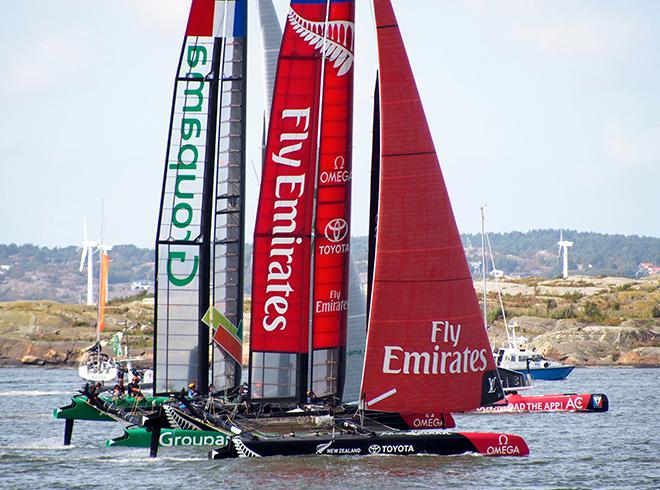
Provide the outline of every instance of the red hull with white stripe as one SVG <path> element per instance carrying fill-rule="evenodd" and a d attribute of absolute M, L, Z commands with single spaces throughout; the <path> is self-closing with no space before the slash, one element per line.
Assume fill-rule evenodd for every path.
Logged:
<path fill-rule="evenodd" d="M 508 394 L 502 403 L 479 408 L 469 413 L 514 413 L 537 412 L 604 412 L 608 411 L 609 403 L 607 396 L 603 394 L 550 394 L 531 396 L 524 396 L 517 394 Z"/>

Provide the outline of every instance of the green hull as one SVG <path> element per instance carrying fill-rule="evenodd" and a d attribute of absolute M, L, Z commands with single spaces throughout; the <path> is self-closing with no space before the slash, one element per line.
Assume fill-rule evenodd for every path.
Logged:
<path fill-rule="evenodd" d="M 71 404 L 64 407 L 54 409 L 53 413 L 54 419 L 82 420 L 101 421 L 116 421 L 101 410 L 88 402 L 86 396 L 80 395 L 72 398 Z M 160 405 L 169 398 L 167 397 L 145 397 L 136 406 L 140 408 L 145 408 L 153 406 L 153 404 Z M 117 408 L 130 408 L 135 407 L 136 400 L 131 397 L 128 397 L 116 400 L 114 406 Z M 104 401 L 111 402 L 113 398 L 101 396 Z"/>
<path fill-rule="evenodd" d="M 222 447 L 226 445 L 228 441 L 227 436 L 219 432 L 211 431 L 183 430 L 177 429 L 162 429 L 159 440 L 159 447 Z M 117 438 L 106 440 L 106 447 L 120 446 L 127 447 L 138 447 L 149 448 L 151 441 L 151 432 L 141 427 L 124 429 L 124 434 Z"/>

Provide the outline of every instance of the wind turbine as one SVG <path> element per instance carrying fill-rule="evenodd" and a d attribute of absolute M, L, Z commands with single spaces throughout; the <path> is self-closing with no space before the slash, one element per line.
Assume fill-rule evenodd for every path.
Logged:
<path fill-rule="evenodd" d="M 85 259 L 87 258 L 87 296 L 86 305 L 94 305 L 93 294 L 93 256 L 95 247 L 97 247 L 97 242 L 91 241 L 88 238 L 87 232 L 86 217 L 84 219 L 84 240 L 82 243 L 82 252 L 79 270 L 81 273 L 84 268 Z"/>
<path fill-rule="evenodd" d="M 560 256 L 563 248 L 563 262 L 562 275 L 565 280 L 568 276 L 568 248 L 573 246 L 573 242 L 564 240 L 563 237 L 563 229 L 560 229 L 560 239 L 557 243 L 559 247 L 558 251 L 557 262 Z"/>

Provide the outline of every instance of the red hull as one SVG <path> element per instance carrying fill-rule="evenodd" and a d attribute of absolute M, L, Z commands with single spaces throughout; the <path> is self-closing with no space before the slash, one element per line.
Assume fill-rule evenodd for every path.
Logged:
<path fill-rule="evenodd" d="M 469 413 L 513 413 L 536 412 L 604 412 L 608 411 L 609 403 L 607 396 L 603 394 L 551 394 L 532 396 L 524 396 L 517 394 L 508 394 L 503 403 L 479 408 Z"/>

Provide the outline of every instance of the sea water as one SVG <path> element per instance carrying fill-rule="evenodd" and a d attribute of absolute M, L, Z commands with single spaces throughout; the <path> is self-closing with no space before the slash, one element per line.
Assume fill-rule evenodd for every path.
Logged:
<path fill-rule="evenodd" d="M 660 369 L 577 368 L 565 382 L 542 382 L 529 394 L 582 392 L 608 394 L 611 410 L 606 413 L 485 414 L 456 416 L 457 431 L 503 431 L 523 435 L 530 448 L 530 457 L 436 456 L 364 456 L 282 457 L 217 461 L 207 461 L 205 449 L 161 448 L 157 459 L 150 459 L 145 448 L 104 447 L 104 440 L 121 435 L 122 427 L 114 422 L 75 422 L 71 447 L 62 446 L 64 420 L 53 420 L 52 409 L 68 404 L 71 396 L 81 384 L 74 369 L 0 368 L 0 488 L 34 489 L 105 488 L 209 488 L 301 488 L 493 488 L 617 488 L 660 488 Z"/>

